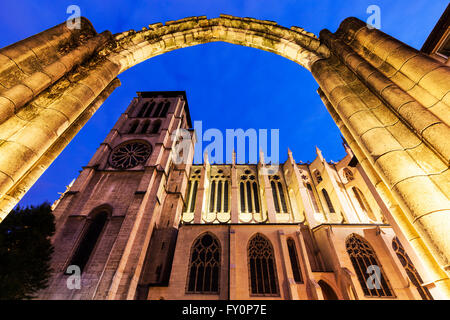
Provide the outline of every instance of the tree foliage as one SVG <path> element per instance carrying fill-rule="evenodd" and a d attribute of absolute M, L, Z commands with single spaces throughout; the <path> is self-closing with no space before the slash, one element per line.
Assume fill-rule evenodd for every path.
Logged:
<path fill-rule="evenodd" d="M 46 287 L 51 273 L 50 260 L 54 249 L 49 238 L 55 233 L 55 226 L 54 217 L 48 203 L 44 203 L 38 206 L 31 206 L 24 208 L 16 207 L 0 224 L 0 299 L 30 299 L 34 297 L 38 291 Z"/>

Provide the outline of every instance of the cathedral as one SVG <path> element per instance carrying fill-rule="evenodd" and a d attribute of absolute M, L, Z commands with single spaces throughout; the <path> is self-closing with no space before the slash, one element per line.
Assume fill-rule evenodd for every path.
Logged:
<path fill-rule="evenodd" d="M 53 239 L 55 250 L 51 264 L 53 271 L 48 288 L 40 292 L 38 299 L 53 299 L 230 300 L 271 299 L 294 300 L 368 300 L 381 299 L 422 300 L 440 299 L 439 292 L 429 279 L 426 270 L 406 239 L 393 221 L 393 217 L 345 140 L 346 157 L 337 162 L 327 161 L 318 148 L 316 158 L 310 163 L 297 162 L 289 150 L 287 159 L 276 172 L 268 170 L 262 153 L 257 164 L 236 163 L 235 154 L 231 164 L 210 164 L 206 156 L 202 164 L 193 164 L 195 136 L 192 126 L 185 91 L 138 92 L 89 162 L 53 206 L 56 223 L 56 233 Z M 187 129 L 193 138 L 187 153 L 188 162 L 179 164 L 173 161 L 176 141 L 171 135 L 180 128 Z M 78 274 L 80 284 L 75 288 L 69 285 Z"/>

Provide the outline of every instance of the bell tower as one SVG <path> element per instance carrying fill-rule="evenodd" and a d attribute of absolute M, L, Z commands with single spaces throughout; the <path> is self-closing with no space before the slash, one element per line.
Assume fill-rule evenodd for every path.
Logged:
<path fill-rule="evenodd" d="M 137 289 L 141 290 L 154 283 L 163 283 L 168 280 L 176 237 L 184 202 L 183 197 L 193 156 L 193 141 L 183 164 L 175 164 L 171 157 L 176 141 L 171 136 L 179 129 L 190 129 L 191 123 L 185 92 L 181 91 L 164 92 L 139 92 L 122 115 L 73 184 L 62 196 L 55 206 L 54 213 L 57 220 L 56 233 L 53 239 L 55 250 L 52 261 L 53 274 L 48 288 L 41 292 L 40 299 L 138 299 Z M 73 270 L 78 270 L 80 278 L 80 289 L 69 289 L 68 278 L 77 275 Z"/>

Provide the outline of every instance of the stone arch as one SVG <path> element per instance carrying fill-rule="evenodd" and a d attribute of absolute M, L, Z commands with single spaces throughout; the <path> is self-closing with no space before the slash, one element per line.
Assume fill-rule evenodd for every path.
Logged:
<path fill-rule="evenodd" d="M 75 245 L 71 254 L 70 261 L 66 266 L 77 265 L 82 273 L 88 263 L 91 259 L 94 252 L 106 229 L 108 222 L 111 218 L 113 210 L 112 206 L 108 204 L 103 204 L 92 209 L 86 217 L 80 236 Z"/>
<path fill-rule="evenodd" d="M 209 19 L 205 16 L 192 17 L 174 21 L 169 21 L 164 24 L 160 23 L 152 24 L 140 31 L 128 31 L 115 35 L 117 46 L 107 58 L 120 66 L 120 73 L 143 61 L 164 53 L 177 49 L 205 43 L 220 41 L 259 49 L 277 54 L 293 61 L 310 70 L 312 64 L 319 59 L 329 57 L 330 53 L 327 47 L 321 43 L 315 35 L 298 27 L 285 28 L 272 21 L 259 20 L 251 18 L 242 18 L 226 15 L 219 15 L 221 17 Z"/>
<path fill-rule="evenodd" d="M 194 17 L 152 25 L 140 31 L 129 31 L 114 35 L 107 31 L 98 34 L 88 19 L 82 18 L 80 30 L 69 30 L 64 23 L 0 50 L 0 218 L 4 218 L 115 88 L 121 84 L 117 77 L 120 73 L 145 60 L 176 49 L 209 42 L 222 41 L 269 51 L 296 62 L 310 71 L 319 84 L 318 93 L 365 172 L 392 213 L 389 223 L 398 225 L 430 271 L 434 283 L 450 297 L 450 280 L 447 273 L 450 263 L 450 244 L 448 232 L 450 228 L 449 181 L 450 145 L 450 94 L 450 67 L 438 62 L 376 29 L 369 29 L 364 22 L 355 18 L 346 18 L 335 33 L 325 30 L 320 31 L 320 39 L 299 27 L 285 28 L 274 22 L 222 15 L 218 18 Z"/>
<path fill-rule="evenodd" d="M 190 249 L 189 262 L 186 280 L 186 292 L 191 293 L 202 293 L 219 294 L 220 290 L 220 281 L 222 257 L 221 256 L 222 252 L 221 243 L 215 234 L 209 231 L 206 231 L 197 236 L 193 241 Z M 209 274 L 211 282 L 205 283 L 204 279 L 200 283 L 198 280 L 198 276 L 201 272 L 203 278 L 205 278 L 205 274 Z M 210 253 L 209 259 L 206 252 Z M 202 258 L 201 252 L 204 253 Z M 206 242 L 206 238 L 210 243 Z M 209 268 L 209 272 L 205 271 Z"/>
<path fill-rule="evenodd" d="M 339 300 L 338 296 L 335 291 L 327 282 L 323 280 L 319 280 L 318 283 L 318 284 L 320 287 L 321 288 L 324 299 L 325 300 Z"/>

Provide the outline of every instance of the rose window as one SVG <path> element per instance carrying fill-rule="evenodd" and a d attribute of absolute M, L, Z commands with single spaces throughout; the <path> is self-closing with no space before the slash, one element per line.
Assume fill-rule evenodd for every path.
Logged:
<path fill-rule="evenodd" d="M 143 163 L 147 160 L 151 153 L 151 146 L 147 144 L 139 142 L 127 142 L 116 147 L 113 151 L 111 155 L 110 162 L 112 166 L 118 169 L 127 169 L 135 167 L 138 165 Z"/>

